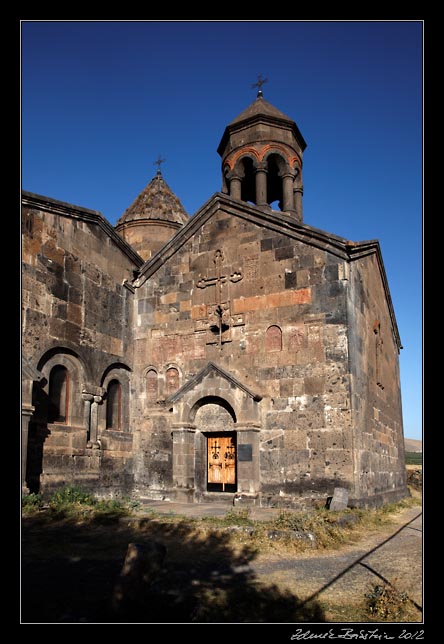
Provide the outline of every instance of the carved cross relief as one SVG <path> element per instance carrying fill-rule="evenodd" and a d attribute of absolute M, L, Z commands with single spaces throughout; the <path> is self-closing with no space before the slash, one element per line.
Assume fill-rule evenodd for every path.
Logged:
<path fill-rule="evenodd" d="M 381 381 L 381 365 L 383 349 L 383 340 L 381 334 L 381 325 L 378 319 L 374 324 L 373 330 L 375 337 L 375 366 L 376 378 L 377 386 L 384 390 L 384 386 Z"/>
<path fill-rule="evenodd" d="M 236 283 L 243 279 L 242 273 L 239 271 L 230 272 L 224 265 L 224 258 L 223 251 L 219 249 L 214 252 L 213 262 L 215 266 L 213 274 L 205 276 L 200 276 L 195 286 L 200 289 L 214 288 L 214 293 L 210 300 L 211 304 L 203 305 L 202 310 L 202 318 L 196 321 L 195 331 L 207 331 L 207 344 L 217 344 L 220 349 L 223 343 L 231 341 L 231 327 L 245 324 L 242 315 L 232 316 L 231 311 L 229 293 L 229 287 L 230 283 Z"/>

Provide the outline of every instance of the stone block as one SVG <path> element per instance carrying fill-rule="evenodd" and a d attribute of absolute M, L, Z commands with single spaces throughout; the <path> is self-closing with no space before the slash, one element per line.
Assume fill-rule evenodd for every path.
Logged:
<path fill-rule="evenodd" d="M 83 307 L 76 304 L 70 303 L 67 308 L 65 315 L 67 320 L 75 324 L 80 326 L 82 323 Z M 61 315 L 57 317 L 62 317 Z"/>
<path fill-rule="evenodd" d="M 71 285 L 69 288 L 68 293 L 68 302 L 77 305 L 81 305 L 83 301 L 83 294 L 81 289 Z"/>
<path fill-rule="evenodd" d="M 295 251 L 293 247 L 287 246 L 289 247 L 279 248 L 275 250 L 275 257 L 276 261 L 284 260 L 293 258 L 294 256 Z"/>
<path fill-rule="evenodd" d="M 273 237 L 273 249 L 278 249 L 286 247 L 293 247 L 295 241 L 291 239 L 291 238 L 284 235 L 277 235 Z"/>
<path fill-rule="evenodd" d="M 323 376 L 318 377 L 306 376 L 304 379 L 304 389 L 306 394 L 309 395 L 323 394 L 325 389 L 325 377 Z"/>
<path fill-rule="evenodd" d="M 293 386 L 293 380 L 291 379 L 282 379 L 279 381 L 280 387 L 280 393 L 281 397 L 285 398 L 286 397 L 293 396 L 294 391 Z"/>
<path fill-rule="evenodd" d="M 310 282 L 309 275 L 309 271 L 306 269 L 302 269 L 297 271 L 296 275 L 297 287 L 301 288 L 309 286 Z"/>
<path fill-rule="evenodd" d="M 325 464 L 325 475 L 329 477 L 337 477 L 339 476 L 345 480 L 349 480 L 352 476 L 353 472 L 352 457 L 352 453 L 351 449 L 341 449 L 327 448 L 324 453 L 323 456 Z"/>
<path fill-rule="evenodd" d="M 262 239 L 260 243 L 260 248 L 261 252 L 268 251 L 272 249 L 273 247 L 273 239 L 271 238 L 265 238 L 267 239 Z"/>
<path fill-rule="evenodd" d="M 347 488 L 338 487 L 334 489 L 333 496 L 328 506 L 330 510 L 337 511 L 343 510 L 347 508 L 348 504 L 348 499 L 349 497 Z"/>
<path fill-rule="evenodd" d="M 45 257 L 53 262 L 59 266 L 63 266 L 64 262 L 64 250 L 56 245 L 56 244 L 53 240 L 49 240 L 42 246 L 42 251 Z"/>

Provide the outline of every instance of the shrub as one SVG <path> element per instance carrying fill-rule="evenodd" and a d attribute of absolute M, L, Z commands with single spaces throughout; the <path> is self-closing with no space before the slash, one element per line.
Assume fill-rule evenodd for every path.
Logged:
<path fill-rule="evenodd" d="M 238 525 L 242 526 L 247 525 L 251 525 L 253 522 L 250 517 L 250 508 L 246 508 L 232 509 L 228 510 L 225 516 L 225 521 L 231 525 Z"/>
<path fill-rule="evenodd" d="M 407 470 L 407 485 L 411 487 L 416 490 L 422 490 L 422 469 L 411 469 Z"/>
<path fill-rule="evenodd" d="M 217 527 L 242 526 L 249 526 L 254 525 L 254 521 L 250 517 L 250 508 L 229 509 L 223 517 L 210 516 L 202 517 L 200 521 L 207 524 Z"/>
<path fill-rule="evenodd" d="M 31 511 L 38 510 L 43 507 L 44 503 L 41 494 L 31 493 L 22 498 L 22 510 L 26 512 L 27 511 Z"/>
<path fill-rule="evenodd" d="M 128 514 L 128 504 L 116 499 L 98 500 L 94 507 L 94 519 L 96 522 L 103 523 L 113 522 L 119 518 Z"/>
<path fill-rule="evenodd" d="M 325 548 L 332 546 L 335 543 L 339 543 L 345 541 L 345 535 L 343 527 L 338 522 L 338 515 L 327 510 L 313 510 L 315 511 L 296 512 L 282 511 L 274 521 L 274 526 L 280 529 L 285 529 L 305 533 L 310 533 L 314 535 L 318 547 Z"/>
<path fill-rule="evenodd" d="M 402 617 L 408 597 L 406 593 L 397 591 L 395 588 L 387 584 L 376 584 L 365 596 L 366 600 L 367 610 L 370 616 L 382 620 L 393 620 Z"/>
<path fill-rule="evenodd" d="M 93 495 L 79 487 L 75 486 L 64 486 L 53 493 L 49 500 L 49 506 L 51 510 L 60 513 L 72 513 L 79 506 L 85 506 L 90 507 L 96 505 L 96 500 Z"/>

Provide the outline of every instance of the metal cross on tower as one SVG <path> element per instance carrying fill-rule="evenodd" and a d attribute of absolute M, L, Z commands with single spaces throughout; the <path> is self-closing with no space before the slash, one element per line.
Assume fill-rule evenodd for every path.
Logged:
<path fill-rule="evenodd" d="M 161 169 L 160 167 L 162 163 L 166 161 L 166 159 L 161 158 L 161 155 L 158 155 L 157 161 L 153 162 L 153 165 L 158 165 L 157 174 L 161 174 Z"/>
<path fill-rule="evenodd" d="M 256 83 L 252 84 L 251 88 L 253 88 L 257 87 L 258 89 L 257 97 L 259 97 L 263 96 L 262 87 L 268 80 L 267 78 L 262 78 L 262 74 L 258 74 L 258 79 Z"/>

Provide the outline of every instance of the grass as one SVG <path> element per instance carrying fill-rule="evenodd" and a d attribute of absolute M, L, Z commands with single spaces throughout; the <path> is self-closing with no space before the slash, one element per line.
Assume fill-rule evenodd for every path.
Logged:
<path fill-rule="evenodd" d="M 221 528 L 228 527 L 241 527 L 254 526 L 256 522 L 251 519 L 251 512 L 249 508 L 237 508 L 228 510 L 224 517 L 204 517 L 199 520 L 204 525 Z"/>
<path fill-rule="evenodd" d="M 22 498 L 22 512 L 24 516 L 45 512 L 50 519 L 70 519 L 76 521 L 85 521 L 89 520 L 111 522 L 125 516 L 133 514 L 140 504 L 129 499 L 100 499 L 78 486 L 64 486 L 53 493 L 47 501 L 39 494 L 30 494 Z"/>
<path fill-rule="evenodd" d="M 403 509 L 418 505 L 419 496 L 417 492 L 410 497 L 393 504 L 387 504 L 376 509 L 350 508 L 340 511 L 332 511 L 322 508 L 304 511 L 294 511 L 282 510 L 277 517 L 266 521 L 253 521 L 249 508 L 229 510 L 224 517 L 208 517 L 192 520 L 196 526 L 211 529 L 225 529 L 231 527 L 250 528 L 244 531 L 240 529 L 231 532 L 233 540 L 242 544 L 247 542 L 259 550 L 283 550 L 298 552 L 315 548 L 319 550 L 332 549 L 346 543 L 351 543 L 360 538 L 362 534 L 391 523 L 395 515 Z"/>
<path fill-rule="evenodd" d="M 32 494 L 24 497 L 22 505 L 23 516 L 40 515 L 41 520 L 50 521 L 63 520 L 74 523 L 115 523 L 126 517 L 135 519 L 135 525 L 148 525 L 154 521 L 169 524 L 178 524 L 185 523 L 198 532 L 207 534 L 215 530 L 228 530 L 233 543 L 243 544 L 247 542 L 257 550 L 272 550 L 281 549 L 300 552 L 314 547 L 319 550 L 335 548 L 344 543 L 351 543 L 360 537 L 363 532 L 380 527 L 390 522 L 393 516 L 403 508 L 412 507 L 418 503 L 418 493 L 397 503 L 385 505 L 376 509 L 348 508 L 341 511 L 331 511 L 322 507 L 305 511 L 295 511 L 283 510 L 274 518 L 267 521 L 256 521 L 251 518 L 250 508 L 232 508 L 222 517 L 185 518 L 179 515 L 163 516 L 150 509 L 146 510 L 140 507 L 140 503 L 126 499 L 99 499 L 90 493 L 76 486 L 66 486 L 55 492 L 45 504 L 40 495 Z"/>

